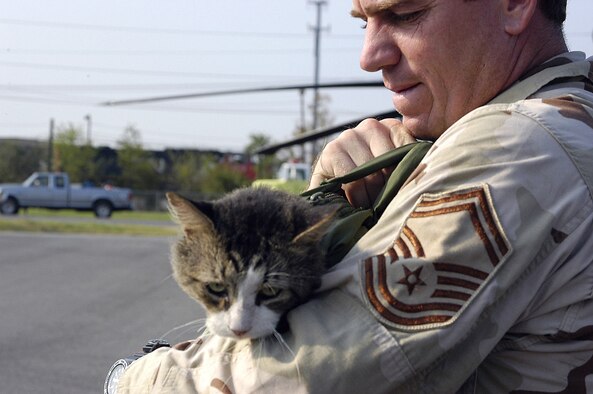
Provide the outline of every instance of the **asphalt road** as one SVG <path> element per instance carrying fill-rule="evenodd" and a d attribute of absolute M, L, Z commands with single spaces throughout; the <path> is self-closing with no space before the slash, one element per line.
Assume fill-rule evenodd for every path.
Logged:
<path fill-rule="evenodd" d="M 46 216 L 39 214 L 30 215 L 21 211 L 15 215 L 1 215 L 0 220 L 10 220 L 17 221 L 25 219 L 31 221 L 46 221 L 72 223 L 88 222 L 92 222 L 100 224 L 129 224 L 149 226 L 170 227 L 175 228 L 178 226 L 171 220 L 143 220 L 135 218 L 118 218 L 117 213 L 112 217 L 108 219 L 102 219 L 96 218 L 90 214 L 81 213 L 75 216 L 70 216 L 50 215 Z"/>
<path fill-rule="evenodd" d="M 43 394 L 51 393 L 68 394 L 101 393 L 106 372 L 115 360 L 138 351 L 148 339 L 159 337 L 171 329 L 204 316 L 199 306 L 182 292 L 170 276 L 168 257 L 171 239 L 118 236 L 63 235 L 0 232 L 0 394 L 8 393 Z M 187 328 L 180 328 L 164 337 L 173 343 L 195 337 L 198 324 Z"/>

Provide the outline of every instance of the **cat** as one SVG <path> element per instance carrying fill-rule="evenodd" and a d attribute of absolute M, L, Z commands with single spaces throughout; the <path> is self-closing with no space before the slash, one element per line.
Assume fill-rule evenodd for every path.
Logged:
<path fill-rule="evenodd" d="M 183 235 L 171 248 L 171 261 L 173 276 L 181 288 L 207 310 L 206 326 L 210 333 L 239 340 L 261 338 L 275 333 L 281 318 L 290 310 L 308 300 L 321 283 L 321 276 L 326 270 L 323 251 L 320 247 L 320 240 L 331 224 L 336 210 L 330 206 L 314 206 L 298 196 L 264 187 L 238 189 L 213 202 L 194 202 L 171 192 L 166 194 L 170 212 L 183 231 Z"/>

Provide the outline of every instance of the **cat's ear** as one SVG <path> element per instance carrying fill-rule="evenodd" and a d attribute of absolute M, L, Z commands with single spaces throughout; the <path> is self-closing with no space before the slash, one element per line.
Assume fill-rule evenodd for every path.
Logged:
<path fill-rule="evenodd" d="M 319 221 L 308 228 L 293 238 L 292 243 L 303 243 L 318 242 L 323 236 L 332 223 L 337 212 L 335 210 L 324 215 Z"/>
<path fill-rule="evenodd" d="M 213 234 L 216 232 L 212 221 L 208 216 L 211 212 L 210 208 L 205 203 L 200 205 L 200 208 L 194 203 L 173 192 L 166 193 L 169 210 L 175 222 L 181 225 L 184 232 L 188 236 L 197 231 L 202 235 Z"/>

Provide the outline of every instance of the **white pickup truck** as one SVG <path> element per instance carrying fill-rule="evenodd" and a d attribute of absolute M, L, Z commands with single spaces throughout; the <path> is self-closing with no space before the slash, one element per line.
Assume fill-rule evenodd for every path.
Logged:
<path fill-rule="evenodd" d="M 90 187 L 79 185 L 71 185 L 67 173 L 35 172 L 21 184 L 0 184 L 0 214 L 16 214 L 20 208 L 36 207 L 58 209 L 92 210 L 97 218 L 109 218 L 114 210 L 131 210 L 132 193 L 130 189 L 110 187 Z"/>

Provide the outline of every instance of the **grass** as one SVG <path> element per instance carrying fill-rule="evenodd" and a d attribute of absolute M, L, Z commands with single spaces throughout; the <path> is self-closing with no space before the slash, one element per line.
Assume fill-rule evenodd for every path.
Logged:
<path fill-rule="evenodd" d="M 169 212 L 143 211 L 114 211 L 111 218 L 118 219 L 140 220 L 161 221 L 165 223 L 171 223 Z M 88 218 L 90 219 L 94 218 L 94 214 L 90 211 L 60 210 L 55 210 L 39 208 L 29 208 L 26 212 L 26 216 L 51 217 L 65 217 Z M 20 213 L 22 216 L 22 211 Z"/>
<path fill-rule="evenodd" d="M 177 236 L 177 228 L 173 226 L 168 213 L 160 212 L 114 212 L 113 219 L 148 221 L 157 223 L 149 225 L 139 224 L 118 223 L 109 219 L 97 221 L 91 212 L 79 212 L 68 210 L 61 210 L 29 209 L 25 214 L 21 213 L 17 216 L 11 217 L 0 216 L 0 231 L 38 232 L 55 233 L 113 234 L 140 236 Z M 61 221 L 60 218 L 87 218 L 90 220 L 74 221 Z M 158 224 L 162 221 L 163 225 Z"/>

